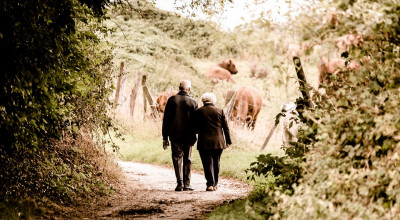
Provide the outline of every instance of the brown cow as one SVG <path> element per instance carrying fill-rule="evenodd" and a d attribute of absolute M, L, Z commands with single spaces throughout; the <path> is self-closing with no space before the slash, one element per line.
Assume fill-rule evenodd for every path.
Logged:
<path fill-rule="evenodd" d="M 231 75 L 236 74 L 238 73 L 238 69 L 237 71 L 235 64 L 231 61 L 233 60 L 230 59 L 226 61 L 222 61 L 222 62 L 215 65 L 214 65 L 207 70 L 205 74 L 208 78 L 210 78 L 212 83 L 215 84 L 219 82 L 221 80 L 225 80 L 229 82 L 230 81 L 234 83 L 234 81 L 231 77 Z"/>
<path fill-rule="evenodd" d="M 244 86 L 237 90 L 236 99 L 234 105 L 231 116 L 231 120 L 244 125 L 247 125 L 248 128 L 254 129 L 257 118 L 258 115 L 262 106 L 262 100 L 261 95 L 258 89 L 250 86 Z"/>
<path fill-rule="evenodd" d="M 328 82 L 327 77 L 327 75 L 332 74 L 337 74 L 340 70 L 342 68 L 346 66 L 349 70 L 354 70 L 360 67 L 360 65 L 358 62 L 354 61 L 353 60 L 347 63 L 345 59 L 341 58 L 336 58 L 332 59 L 322 58 L 319 62 L 318 67 L 318 71 L 319 75 L 318 76 L 318 81 L 320 85 L 321 83 L 325 84 Z"/>
<path fill-rule="evenodd" d="M 363 45 L 364 40 L 362 35 L 351 33 L 344 35 L 336 39 L 335 43 L 340 52 L 348 51 L 351 47 L 359 47 Z"/>
<path fill-rule="evenodd" d="M 303 53 L 303 50 L 300 45 L 296 44 L 290 44 L 288 48 L 288 56 L 289 58 L 298 57 Z"/>
<path fill-rule="evenodd" d="M 331 25 L 333 27 L 334 27 L 338 26 L 340 22 L 336 13 L 334 12 L 329 12 L 324 16 L 323 21 L 323 23 Z"/>
<path fill-rule="evenodd" d="M 173 91 L 172 89 L 168 89 L 159 95 L 156 101 L 157 105 L 157 109 L 159 113 L 164 113 L 165 108 L 168 98 L 172 96 L 177 94 L 177 91 Z"/>
<path fill-rule="evenodd" d="M 311 50 L 313 48 L 319 44 L 315 42 L 304 42 L 300 44 L 290 44 L 288 47 L 287 56 L 292 59 L 294 58 L 292 57 L 298 57 L 302 56 L 307 53 L 307 51 Z"/>
<path fill-rule="evenodd" d="M 318 76 L 318 80 L 319 84 L 323 83 L 327 83 L 327 79 L 326 78 L 328 74 L 336 74 L 338 70 L 339 71 L 342 66 L 343 68 L 345 64 L 345 60 L 340 58 L 336 58 L 332 59 L 323 58 L 319 61 L 318 66 L 318 71 L 319 75 Z"/>

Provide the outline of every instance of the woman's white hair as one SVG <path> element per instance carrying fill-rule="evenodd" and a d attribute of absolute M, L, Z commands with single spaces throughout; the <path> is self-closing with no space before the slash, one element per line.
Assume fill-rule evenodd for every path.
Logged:
<path fill-rule="evenodd" d="M 201 97 L 201 101 L 205 104 L 206 103 L 210 103 L 215 104 L 217 102 L 217 98 L 216 98 L 215 94 L 208 92 L 204 93 Z"/>

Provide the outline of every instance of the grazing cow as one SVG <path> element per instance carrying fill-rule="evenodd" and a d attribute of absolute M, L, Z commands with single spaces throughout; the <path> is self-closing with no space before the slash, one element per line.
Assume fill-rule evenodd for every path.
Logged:
<path fill-rule="evenodd" d="M 332 27 L 336 27 L 338 26 L 340 22 L 336 13 L 332 12 L 328 12 L 324 17 L 323 19 L 323 23 L 331 25 Z"/>
<path fill-rule="evenodd" d="M 280 122 L 282 126 L 282 136 L 283 144 L 287 146 L 290 142 L 297 141 L 298 136 L 298 132 L 300 124 L 298 113 L 296 110 L 296 104 L 291 102 L 285 104 L 281 106 L 281 115 L 279 119 Z"/>
<path fill-rule="evenodd" d="M 262 100 L 260 92 L 256 88 L 249 86 L 242 86 L 237 92 L 235 101 L 231 116 L 231 120 L 232 120 L 239 124 L 247 125 L 247 127 L 253 130 L 255 126 L 256 120 L 262 106 Z"/>
<path fill-rule="evenodd" d="M 167 101 L 169 97 L 177 94 L 177 91 L 173 91 L 172 89 L 168 89 L 159 95 L 156 101 L 157 105 L 157 109 L 159 113 L 164 113 L 165 108 Z"/>
<path fill-rule="evenodd" d="M 349 70 L 354 70 L 360 67 L 360 65 L 358 62 L 351 60 L 353 61 L 346 62 L 346 60 L 342 58 L 337 58 L 331 59 L 323 58 L 319 61 L 318 68 L 318 80 L 319 84 L 324 84 L 328 83 L 327 75 L 332 74 L 337 74 L 340 70 L 342 68 L 346 66 Z"/>
<path fill-rule="evenodd" d="M 342 66 L 343 68 L 345 64 L 345 60 L 340 58 L 331 59 L 323 58 L 319 61 L 318 67 L 318 71 L 319 75 L 318 76 L 318 80 L 319 84 L 325 83 L 323 84 L 325 84 L 328 82 L 326 78 L 328 74 L 335 74 L 339 71 Z"/>
<path fill-rule="evenodd" d="M 292 44 L 288 46 L 288 51 L 287 53 L 289 58 L 298 57 L 303 53 L 303 50 L 300 45 L 296 44 Z"/>
<path fill-rule="evenodd" d="M 362 36 L 363 35 L 353 34 L 355 33 L 351 33 L 342 36 L 336 39 L 335 43 L 338 48 L 340 52 L 348 51 L 352 46 L 355 47 L 359 47 L 363 44 L 364 40 Z"/>
<path fill-rule="evenodd" d="M 233 60 L 230 59 L 226 61 L 222 61 L 222 62 L 215 65 L 214 65 L 207 70 L 205 74 L 208 78 L 210 78 L 212 83 L 215 84 L 219 82 L 221 80 L 225 80 L 229 82 L 229 81 L 234 83 L 234 81 L 231 77 L 231 75 L 236 74 L 238 73 L 238 69 L 237 71 L 235 64 L 231 61 Z"/>
<path fill-rule="evenodd" d="M 297 44 L 291 44 L 288 46 L 287 55 L 288 57 L 292 59 L 294 57 L 298 57 L 302 56 L 308 52 L 306 51 L 308 51 L 316 46 L 318 44 L 315 42 L 303 42 L 305 43 Z"/>

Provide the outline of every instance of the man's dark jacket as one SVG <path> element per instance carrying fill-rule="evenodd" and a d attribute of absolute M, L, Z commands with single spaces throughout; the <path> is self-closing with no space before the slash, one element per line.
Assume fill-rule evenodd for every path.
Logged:
<path fill-rule="evenodd" d="M 194 113 L 198 106 L 196 101 L 190 97 L 188 92 L 184 91 L 179 91 L 175 96 L 171 96 L 168 100 L 165 108 L 163 121 L 162 128 L 162 132 L 163 140 L 168 140 L 168 136 L 171 142 L 175 142 L 181 144 L 193 146 L 196 141 L 196 137 L 193 119 Z"/>
<path fill-rule="evenodd" d="M 212 103 L 207 103 L 200 108 L 196 110 L 195 115 L 196 131 L 198 134 L 197 150 L 207 149 L 225 149 L 228 145 L 232 144 L 229 129 L 225 115 L 222 109 L 215 107 Z"/>

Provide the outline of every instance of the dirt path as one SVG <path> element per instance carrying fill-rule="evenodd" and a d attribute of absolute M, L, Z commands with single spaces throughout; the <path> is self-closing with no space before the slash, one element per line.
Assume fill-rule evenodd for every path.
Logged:
<path fill-rule="evenodd" d="M 203 173 L 192 173 L 192 177 L 191 184 L 195 191 L 189 191 L 175 192 L 176 181 L 173 169 L 152 165 L 133 162 L 124 162 L 120 161 L 119 164 L 125 177 L 122 181 L 121 188 L 118 193 L 108 198 L 107 201 L 98 202 L 95 209 L 89 208 L 86 213 L 85 219 L 129 219 L 133 218 L 138 219 L 201 219 L 220 204 L 246 197 L 251 190 L 251 186 L 235 180 L 221 178 L 219 182 L 219 187 L 218 191 L 210 192 L 205 191 L 206 183 Z M 83 217 L 81 212 L 79 218 Z"/>

